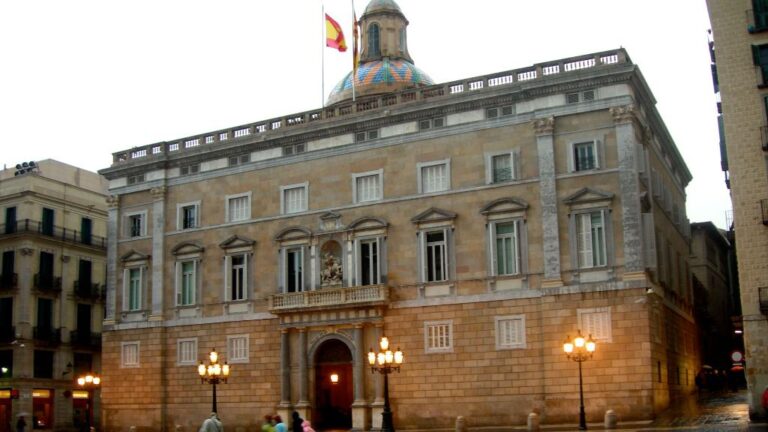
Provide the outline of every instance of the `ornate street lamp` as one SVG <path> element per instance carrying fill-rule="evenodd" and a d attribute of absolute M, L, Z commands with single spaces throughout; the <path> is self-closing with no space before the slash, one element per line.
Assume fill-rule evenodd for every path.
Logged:
<path fill-rule="evenodd" d="M 100 386 L 101 379 L 98 375 L 92 374 L 87 374 L 87 375 L 78 377 L 76 381 L 79 387 L 87 391 L 88 396 L 85 415 L 86 419 L 86 430 L 90 431 L 93 405 L 92 401 L 95 396 L 95 390 Z"/>
<path fill-rule="evenodd" d="M 223 365 L 219 363 L 219 356 L 214 347 L 214 349 L 209 353 L 209 363 L 207 366 L 201 361 L 198 367 L 198 372 L 202 383 L 208 383 L 212 385 L 213 392 L 212 395 L 212 412 L 217 413 L 217 404 L 216 385 L 220 383 L 226 383 L 230 373 L 230 367 L 225 361 Z"/>
<path fill-rule="evenodd" d="M 389 401 L 388 380 L 388 375 L 394 371 L 399 372 L 404 356 L 399 347 L 394 353 L 389 348 L 389 341 L 386 336 L 382 336 L 379 342 L 380 348 L 379 352 L 375 353 L 372 348 L 368 354 L 368 358 L 372 373 L 379 372 L 384 375 L 384 392 L 385 402 L 384 409 L 382 413 L 382 432 L 395 432 Z"/>
<path fill-rule="evenodd" d="M 568 334 L 563 347 L 568 359 L 578 362 L 579 368 L 579 381 L 580 405 L 579 430 L 587 430 L 583 394 L 582 371 L 582 363 L 592 357 L 597 346 L 590 333 L 588 341 L 583 337 L 578 329 L 576 338 L 572 340 Z"/>

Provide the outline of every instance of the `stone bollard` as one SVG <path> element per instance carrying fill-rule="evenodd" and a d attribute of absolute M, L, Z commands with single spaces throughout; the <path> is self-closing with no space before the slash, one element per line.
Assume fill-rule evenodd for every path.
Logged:
<path fill-rule="evenodd" d="M 539 417 L 537 413 L 533 412 L 532 412 L 528 415 L 527 424 L 527 430 L 530 431 L 538 431 L 540 430 L 539 421 Z"/>
<path fill-rule="evenodd" d="M 604 427 L 606 430 L 610 429 L 614 429 L 617 427 L 618 421 L 616 413 L 612 410 L 608 410 L 605 412 L 604 421 Z"/>
<path fill-rule="evenodd" d="M 465 420 L 463 416 L 459 416 L 456 418 L 455 425 L 455 432 L 466 432 L 466 424 Z"/>

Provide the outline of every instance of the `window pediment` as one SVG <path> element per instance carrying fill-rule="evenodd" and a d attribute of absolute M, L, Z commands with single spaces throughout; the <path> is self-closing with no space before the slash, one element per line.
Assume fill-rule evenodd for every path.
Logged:
<path fill-rule="evenodd" d="M 380 229 L 388 227 L 388 223 L 384 220 L 379 218 L 371 217 L 365 216 L 367 217 L 362 217 L 350 223 L 347 227 L 348 230 L 355 231 L 360 231 L 372 229 Z"/>
<path fill-rule="evenodd" d="M 306 228 L 298 226 L 294 226 L 283 229 L 275 236 L 275 241 L 282 242 L 287 241 L 300 240 L 309 239 L 312 235 L 312 231 Z"/>
<path fill-rule="evenodd" d="M 490 216 L 502 214 L 521 214 L 525 212 L 529 206 L 528 203 L 521 199 L 512 197 L 505 197 L 490 202 L 482 207 L 480 211 L 481 215 Z"/>
<path fill-rule="evenodd" d="M 452 221 L 458 216 L 454 212 L 432 207 L 416 216 L 411 219 L 412 222 L 417 225 L 438 222 Z"/>
<path fill-rule="evenodd" d="M 148 261 L 151 257 L 151 255 L 145 254 L 140 253 L 134 250 L 132 250 L 120 257 L 121 262 L 128 263 L 133 262 Z"/>
<path fill-rule="evenodd" d="M 182 242 L 173 248 L 171 251 L 174 256 L 193 254 L 202 254 L 205 248 L 198 244 L 194 242 Z"/>
<path fill-rule="evenodd" d="M 219 247 L 226 250 L 229 249 L 241 248 L 245 248 L 252 247 L 255 243 L 255 241 L 248 238 L 237 235 L 234 235 L 229 238 L 223 242 L 219 244 Z"/>
<path fill-rule="evenodd" d="M 597 207 L 610 205 L 610 204 L 615 194 L 590 188 L 583 188 L 562 200 L 564 203 L 573 208 L 586 207 Z"/>

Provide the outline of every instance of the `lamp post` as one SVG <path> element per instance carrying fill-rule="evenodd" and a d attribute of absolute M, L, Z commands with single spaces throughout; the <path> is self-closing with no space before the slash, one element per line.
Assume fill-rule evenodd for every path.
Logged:
<path fill-rule="evenodd" d="M 579 430 L 587 430 L 583 394 L 582 371 L 582 363 L 592 357 L 597 346 L 590 333 L 588 341 L 583 337 L 578 329 L 576 338 L 572 340 L 568 334 L 563 346 L 564 351 L 569 359 L 577 362 L 579 366 L 579 383 L 580 403 Z"/>
<path fill-rule="evenodd" d="M 206 365 L 201 361 L 198 367 L 198 372 L 202 383 L 208 383 L 212 385 L 212 412 L 217 413 L 217 404 L 216 385 L 220 383 L 226 383 L 230 373 L 230 367 L 225 361 L 223 365 L 219 363 L 219 356 L 214 347 L 208 356 L 210 364 Z"/>
<path fill-rule="evenodd" d="M 382 413 L 382 432 L 395 432 L 389 401 L 388 380 L 388 375 L 394 371 L 399 372 L 402 363 L 404 358 L 403 354 L 399 347 L 394 353 L 389 348 L 389 341 L 386 336 L 382 336 L 379 342 L 380 348 L 379 352 L 375 353 L 372 348 L 368 354 L 368 359 L 372 373 L 379 372 L 384 376 L 384 392 L 385 402 L 384 409 Z"/>
<path fill-rule="evenodd" d="M 96 393 L 93 391 L 99 387 L 101 379 L 98 375 L 92 374 L 87 374 L 87 375 L 78 377 L 76 381 L 79 387 L 87 391 L 88 396 L 85 415 L 86 419 L 86 430 L 90 431 L 91 427 L 91 418 L 92 414 L 91 412 L 93 407 L 92 400 Z"/>

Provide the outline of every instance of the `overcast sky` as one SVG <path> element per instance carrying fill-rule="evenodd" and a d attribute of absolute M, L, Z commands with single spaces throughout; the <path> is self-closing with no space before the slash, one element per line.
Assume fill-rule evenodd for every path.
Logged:
<path fill-rule="evenodd" d="M 321 0 L 227 0 L 215 1 L 189 0 L 40 0 L 0 2 L 0 162 L 10 167 L 19 162 L 52 158 L 94 171 L 110 166 L 112 152 L 318 108 L 323 104 Z M 579 0 L 476 0 L 465 2 L 441 0 L 396 0 L 409 20 L 408 48 L 416 64 L 438 83 L 522 67 L 539 62 L 624 47 L 641 70 L 657 100 L 657 107 L 694 177 L 688 188 L 688 215 L 692 222 L 710 220 L 724 228 L 726 211 L 732 207 L 720 168 L 716 111 L 707 47 L 708 14 L 703 0 Z M 325 48 L 325 95 L 351 68 L 351 50 L 343 54 Z M 324 0 L 324 9 L 351 33 L 351 0 Z M 359 17 L 369 0 L 355 0 Z"/>

